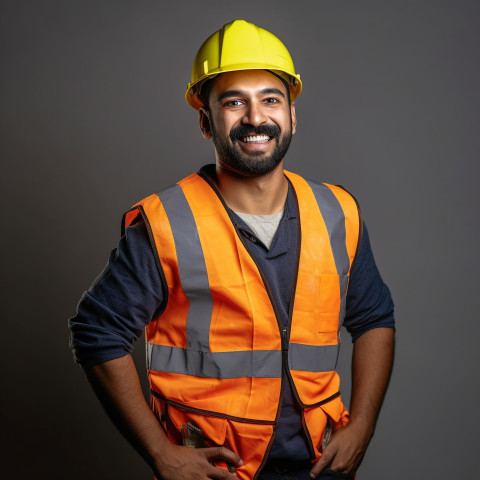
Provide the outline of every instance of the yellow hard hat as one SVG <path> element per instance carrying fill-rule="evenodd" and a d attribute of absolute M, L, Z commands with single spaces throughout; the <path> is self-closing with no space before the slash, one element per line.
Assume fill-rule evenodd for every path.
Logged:
<path fill-rule="evenodd" d="M 191 76 L 191 81 L 188 85 L 185 97 L 187 102 L 197 110 L 204 105 L 198 96 L 198 92 L 203 82 L 221 73 L 242 70 L 253 70 L 258 69 L 269 70 L 283 78 L 290 87 L 290 96 L 292 101 L 298 97 L 302 89 L 302 84 L 299 74 L 295 73 L 294 64 L 288 51 L 282 42 L 270 32 L 244 20 L 236 20 L 226 24 L 206 40 L 199 49 L 194 60 Z"/>

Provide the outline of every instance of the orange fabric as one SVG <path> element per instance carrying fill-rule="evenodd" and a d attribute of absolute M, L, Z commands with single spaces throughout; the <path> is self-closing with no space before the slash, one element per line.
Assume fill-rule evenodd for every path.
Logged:
<path fill-rule="evenodd" d="M 258 268 L 241 241 L 220 199 L 210 185 L 196 173 L 179 182 L 194 217 L 205 262 L 213 301 L 213 310 L 210 326 L 209 347 L 211 352 L 226 352 L 282 349 L 280 329 L 271 303 Z M 236 471 L 241 479 L 251 479 L 261 465 L 271 442 L 280 401 L 281 378 L 250 378 L 218 379 L 155 371 L 148 371 L 151 389 L 162 398 L 152 395 L 152 407 L 172 441 L 179 443 L 182 424 L 191 421 L 201 428 L 209 444 L 223 445 L 239 454 L 245 465 Z M 300 212 L 301 244 L 298 274 L 291 322 L 290 343 L 317 346 L 338 345 L 339 339 L 340 283 L 326 225 L 310 187 L 302 177 L 285 171 L 294 188 Z M 186 348 L 186 321 L 189 305 L 187 297 L 181 286 L 176 249 L 170 224 L 159 197 L 153 194 L 135 206 L 143 210 L 168 285 L 169 297 L 165 312 L 146 327 L 146 341 L 152 344 Z M 310 372 L 290 370 L 295 390 L 303 406 L 307 433 L 316 459 L 321 455 L 321 444 L 329 417 L 336 429 L 348 421 L 348 415 L 339 396 L 320 406 L 314 405 L 338 393 L 340 380 L 336 372 Z M 351 266 L 358 242 L 359 216 L 355 200 L 341 188 L 329 186 L 338 200 L 345 215 L 346 245 Z M 126 225 L 132 223 L 135 213 L 134 209 L 124 217 Z"/>
<path fill-rule="evenodd" d="M 337 341 L 338 314 L 340 307 L 340 290 L 338 286 L 338 276 L 327 230 L 324 220 L 319 210 L 312 191 L 304 179 L 297 175 L 287 172 L 287 176 L 293 184 L 297 197 L 300 212 L 301 244 L 301 253 L 298 273 L 293 315 L 295 325 L 291 332 L 290 341 L 303 344 L 314 345 L 335 345 Z M 311 300 L 315 298 L 320 298 L 319 303 Z M 330 334 L 335 331 L 335 335 Z"/>
<path fill-rule="evenodd" d="M 195 218 L 206 263 L 210 286 L 214 301 L 214 310 L 212 316 L 210 347 L 211 351 L 273 350 L 281 348 L 276 318 L 265 288 L 258 288 L 259 284 L 263 285 L 256 265 L 235 232 L 231 221 L 220 200 L 205 181 L 195 174 L 178 183 L 183 190 Z M 218 261 L 219 252 L 222 252 L 222 261 Z M 215 333 L 221 331 L 221 336 Z M 252 321 L 255 313 L 255 322 Z"/>
<path fill-rule="evenodd" d="M 261 424 L 245 423 L 231 419 L 202 415 L 173 406 L 156 397 L 152 396 L 151 401 L 152 410 L 160 421 L 169 438 L 173 443 L 181 444 L 182 438 L 180 432 L 183 425 L 189 422 L 201 427 L 208 446 L 224 445 L 229 449 L 237 453 L 245 464 L 236 470 L 236 475 L 243 480 L 249 480 L 253 478 L 265 456 L 274 431 L 274 424 Z M 217 464 L 222 468 L 226 468 L 225 464 Z"/>

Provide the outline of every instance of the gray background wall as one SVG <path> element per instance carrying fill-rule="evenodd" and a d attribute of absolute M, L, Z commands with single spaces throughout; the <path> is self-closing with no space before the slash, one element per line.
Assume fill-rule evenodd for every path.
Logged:
<path fill-rule="evenodd" d="M 213 160 L 211 144 L 200 137 L 195 112 L 182 100 L 195 50 L 208 35 L 233 18 L 245 18 L 277 34 L 289 48 L 304 82 L 304 91 L 297 103 L 298 129 L 286 162 L 288 168 L 317 180 L 342 184 L 356 194 L 362 206 L 379 268 L 394 294 L 398 329 L 395 371 L 375 436 L 357 478 L 372 480 L 473 478 L 477 471 L 479 414 L 477 410 L 478 382 L 478 201 L 480 5 L 475 1 L 315 1 L 209 2 L 111 1 L 17 1 L 0 3 L 2 249 L 2 436 L 9 444 L 2 448 L 2 474 L 9 478 L 102 479 L 152 478 L 148 468 L 109 423 L 69 352 L 66 319 L 74 314 L 77 300 L 99 272 L 118 240 L 121 215 L 133 202 L 170 184 Z M 345 333 L 341 364 L 347 396 L 349 340 Z M 135 355 L 140 366 L 143 361 L 143 347 L 138 344 Z"/>

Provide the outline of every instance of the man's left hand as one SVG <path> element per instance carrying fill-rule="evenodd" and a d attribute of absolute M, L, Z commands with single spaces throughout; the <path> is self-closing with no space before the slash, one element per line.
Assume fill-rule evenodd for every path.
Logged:
<path fill-rule="evenodd" d="M 323 469 L 327 467 L 336 472 L 347 474 L 354 474 L 358 468 L 362 460 L 372 435 L 366 429 L 350 423 L 338 430 L 333 434 L 320 459 L 316 462 L 311 470 L 310 475 L 313 478 L 317 477 Z"/>

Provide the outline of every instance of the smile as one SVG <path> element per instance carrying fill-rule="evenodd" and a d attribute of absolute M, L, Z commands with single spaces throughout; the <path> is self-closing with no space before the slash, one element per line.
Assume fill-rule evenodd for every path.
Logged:
<path fill-rule="evenodd" d="M 250 135 L 242 138 L 243 143 L 265 143 L 269 141 L 271 137 L 267 135 Z"/>

